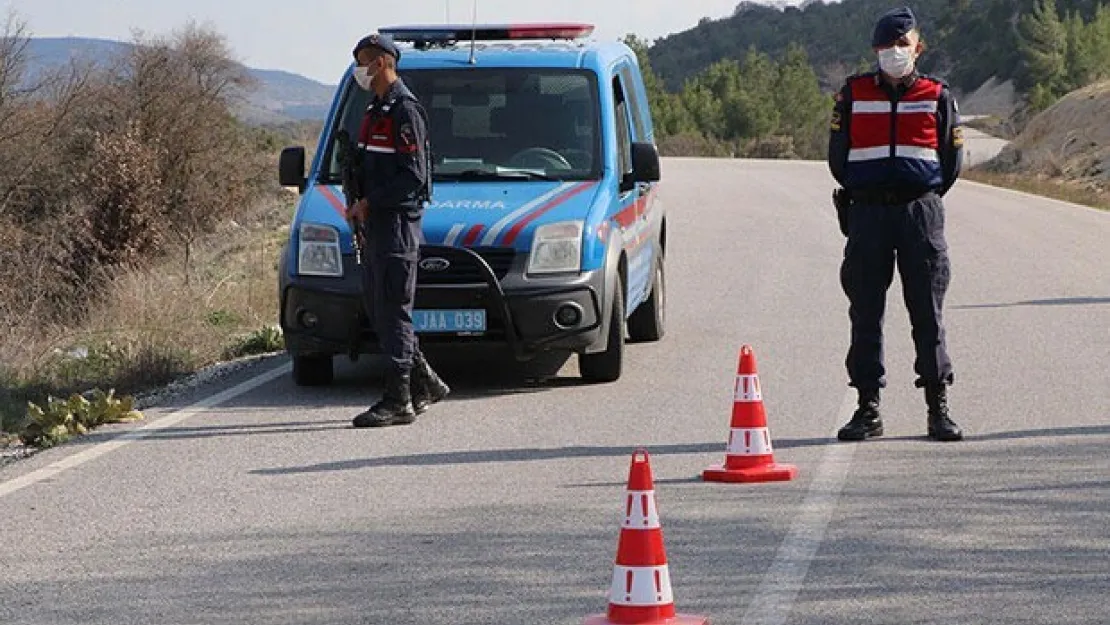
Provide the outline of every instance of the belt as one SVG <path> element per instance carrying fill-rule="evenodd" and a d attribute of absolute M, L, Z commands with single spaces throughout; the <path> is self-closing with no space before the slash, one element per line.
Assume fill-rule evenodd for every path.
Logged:
<path fill-rule="evenodd" d="M 855 189 L 851 191 L 851 197 L 854 202 L 865 204 L 884 205 L 905 204 L 921 198 L 935 191 L 928 188 L 904 189 L 883 189 L 871 188 L 869 189 Z"/>

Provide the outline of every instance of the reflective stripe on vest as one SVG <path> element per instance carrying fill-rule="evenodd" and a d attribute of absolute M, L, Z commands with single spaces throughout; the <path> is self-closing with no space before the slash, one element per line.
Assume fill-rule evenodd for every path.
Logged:
<path fill-rule="evenodd" d="M 923 160 L 933 162 L 939 162 L 937 151 L 931 148 L 897 145 L 895 149 L 895 157 Z M 854 148 L 850 150 L 848 158 L 849 162 L 857 162 L 884 159 L 890 157 L 890 146 L 885 146 L 866 148 Z"/>

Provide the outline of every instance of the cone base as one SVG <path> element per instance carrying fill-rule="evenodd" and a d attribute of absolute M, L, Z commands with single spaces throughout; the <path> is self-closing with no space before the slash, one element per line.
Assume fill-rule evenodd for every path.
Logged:
<path fill-rule="evenodd" d="M 674 617 L 640 622 L 643 625 L 710 625 L 710 621 L 708 617 L 704 616 L 683 614 L 679 614 Z M 586 618 L 582 625 L 621 625 L 621 623 L 608 620 L 607 614 L 598 614 Z"/>
<path fill-rule="evenodd" d="M 702 476 L 704 481 L 731 483 L 752 483 L 782 481 L 789 481 L 795 478 L 798 473 L 797 467 L 793 465 L 774 463 L 767 465 L 745 469 L 730 470 L 721 465 L 714 465 L 704 470 Z"/>

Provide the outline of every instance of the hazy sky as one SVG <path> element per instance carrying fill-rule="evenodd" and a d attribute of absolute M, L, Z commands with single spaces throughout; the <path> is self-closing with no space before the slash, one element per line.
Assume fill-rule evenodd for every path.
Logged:
<path fill-rule="evenodd" d="M 398 0 L 393 3 L 373 0 L 128 0 L 2 0 L 6 13 L 12 10 L 27 23 L 33 37 L 75 36 L 129 40 L 133 28 L 156 34 L 167 34 L 192 18 L 223 33 L 239 59 L 252 67 L 293 71 L 330 84 L 336 82 L 350 59 L 350 50 L 360 37 L 383 26 L 401 23 L 442 23 L 449 14 L 452 21 L 471 21 L 473 0 Z M 629 32 L 651 39 L 692 27 L 703 17 L 721 18 L 730 15 L 738 0 L 478 0 L 478 20 L 490 22 L 560 20 L 586 21 L 596 25 L 595 37 L 616 39 Z"/>

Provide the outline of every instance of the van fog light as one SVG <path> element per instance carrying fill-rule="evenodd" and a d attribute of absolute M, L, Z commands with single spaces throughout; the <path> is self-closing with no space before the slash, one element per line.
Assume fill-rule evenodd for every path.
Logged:
<path fill-rule="evenodd" d="M 318 316 L 311 311 L 303 310 L 298 315 L 298 319 L 301 326 L 308 329 L 316 327 L 319 322 Z"/>
<path fill-rule="evenodd" d="M 580 306 L 574 303 L 566 303 L 559 306 L 556 310 L 554 317 L 554 321 L 557 326 L 562 329 L 568 329 L 577 326 L 581 323 L 583 316 L 583 312 Z"/>

